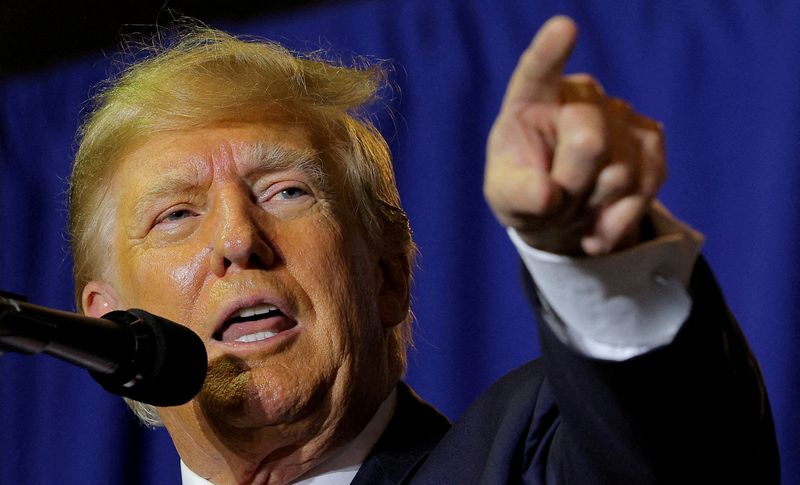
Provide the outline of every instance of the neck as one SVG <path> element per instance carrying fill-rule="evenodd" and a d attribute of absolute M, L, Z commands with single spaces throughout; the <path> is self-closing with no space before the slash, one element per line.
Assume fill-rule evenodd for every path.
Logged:
<path fill-rule="evenodd" d="M 208 420 L 198 416 L 197 425 L 205 428 L 203 433 L 192 433 L 176 430 L 172 423 L 165 421 L 182 460 L 193 472 L 217 484 L 287 484 L 301 477 L 307 478 L 349 466 L 361 464 L 384 430 L 394 411 L 395 395 L 393 391 L 385 400 L 366 407 L 362 404 L 356 417 L 331 416 L 319 426 L 274 426 L 255 429 L 213 429 Z"/>

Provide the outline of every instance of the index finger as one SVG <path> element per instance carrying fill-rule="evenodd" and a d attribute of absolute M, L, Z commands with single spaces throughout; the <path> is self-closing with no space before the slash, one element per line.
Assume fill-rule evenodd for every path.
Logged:
<path fill-rule="evenodd" d="M 548 20 L 539 30 L 530 45 L 522 55 L 511 77 L 503 102 L 504 106 L 510 103 L 525 102 L 537 102 L 554 103 L 559 101 L 560 81 L 564 67 L 573 49 L 577 36 L 577 27 L 571 19 L 565 16 L 557 16 Z"/>

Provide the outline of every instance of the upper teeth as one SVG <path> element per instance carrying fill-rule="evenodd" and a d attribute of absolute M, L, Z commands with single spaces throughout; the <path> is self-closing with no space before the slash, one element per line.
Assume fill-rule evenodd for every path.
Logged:
<path fill-rule="evenodd" d="M 276 306 L 268 304 L 262 304 L 256 306 L 242 309 L 237 312 L 234 316 L 239 317 L 249 317 L 257 315 L 269 313 L 269 312 L 279 310 Z"/>

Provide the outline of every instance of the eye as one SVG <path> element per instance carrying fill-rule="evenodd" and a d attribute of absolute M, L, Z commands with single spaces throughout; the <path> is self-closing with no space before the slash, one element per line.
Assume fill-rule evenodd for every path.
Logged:
<path fill-rule="evenodd" d="M 262 202 L 294 202 L 304 200 L 313 196 L 312 190 L 303 182 L 295 180 L 287 180 L 279 182 L 270 182 L 269 186 L 263 192 L 261 198 Z"/>
<path fill-rule="evenodd" d="M 157 219 L 156 223 L 169 222 L 174 222 L 197 215 L 192 211 L 188 209 L 177 209 L 166 213 L 162 216 Z"/>
<path fill-rule="evenodd" d="M 299 187 L 287 187 L 278 192 L 278 196 L 284 199 L 296 199 L 308 194 L 307 191 Z"/>
<path fill-rule="evenodd" d="M 316 191 L 296 174 L 279 174 L 265 177 L 254 187 L 258 202 L 264 210 L 287 216 L 292 214 L 297 215 L 314 204 L 316 200 Z M 283 179 L 276 180 L 277 176 Z"/>

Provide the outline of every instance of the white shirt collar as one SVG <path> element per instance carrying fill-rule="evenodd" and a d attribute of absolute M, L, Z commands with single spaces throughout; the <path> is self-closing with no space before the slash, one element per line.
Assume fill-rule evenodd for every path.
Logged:
<path fill-rule="evenodd" d="M 309 471 L 292 484 L 296 485 L 346 485 L 350 484 L 367 456 L 387 427 L 396 407 L 397 393 L 396 388 L 380 406 L 372 418 L 361 432 L 350 442 L 328 459 Z M 182 485 L 209 485 L 213 483 L 195 474 L 181 459 L 180 465 Z"/>

